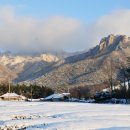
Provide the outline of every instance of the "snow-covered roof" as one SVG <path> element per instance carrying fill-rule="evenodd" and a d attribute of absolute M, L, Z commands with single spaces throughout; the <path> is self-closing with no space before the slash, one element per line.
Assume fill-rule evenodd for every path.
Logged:
<path fill-rule="evenodd" d="M 122 84 L 123 87 L 124 85 L 124 83 L 121 83 L 121 84 L 114 86 L 113 85 L 113 89 L 120 89 Z M 125 82 L 125 84 L 128 90 L 128 82 Z"/>
<path fill-rule="evenodd" d="M 111 90 L 108 88 L 101 90 L 104 92 L 109 92 Z"/>
<path fill-rule="evenodd" d="M 70 93 L 61 93 L 65 96 L 71 95 L 70 94 Z"/>
<path fill-rule="evenodd" d="M 26 99 L 26 97 L 21 95 L 20 94 L 20 98 L 24 100 Z"/>
<path fill-rule="evenodd" d="M 1 96 L 0 97 L 17 97 L 21 96 L 15 93 L 7 93 L 5 94 L 4 94 Z"/>
<path fill-rule="evenodd" d="M 69 93 L 60 93 L 62 94 L 56 93 L 58 94 L 53 94 L 45 98 L 45 100 L 54 99 L 56 99 L 61 98 L 65 96 L 69 96 L 71 94 Z"/>

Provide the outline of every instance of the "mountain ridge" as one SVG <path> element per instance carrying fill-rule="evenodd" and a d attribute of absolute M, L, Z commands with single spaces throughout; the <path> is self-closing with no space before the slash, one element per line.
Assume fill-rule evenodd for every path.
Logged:
<path fill-rule="evenodd" d="M 14 82 L 19 83 L 35 83 L 41 85 L 52 87 L 54 88 L 58 86 L 65 86 L 63 85 L 75 86 L 83 84 L 86 85 L 99 84 L 107 80 L 104 73 L 103 75 L 103 69 L 105 65 L 105 63 L 111 55 L 112 59 L 113 58 L 114 62 L 118 62 L 126 61 L 126 57 L 130 56 L 130 39 L 128 36 L 124 35 L 115 35 L 111 34 L 101 39 L 100 43 L 88 51 L 86 52 L 81 53 L 77 53 L 74 55 L 67 57 L 61 57 L 51 54 L 42 54 L 38 56 L 6 56 L 4 55 L 0 56 L 0 63 L 4 66 L 11 70 L 11 71 L 17 75 L 18 76 L 13 79 Z M 115 72 L 115 78 L 117 72 Z"/>
<path fill-rule="evenodd" d="M 41 81 L 44 85 L 48 85 L 52 87 L 55 85 L 56 86 L 61 86 L 65 84 L 70 85 L 74 84 L 73 85 L 75 86 L 83 84 L 87 85 L 94 84 L 102 83 L 101 82 L 106 80 L 107 79 L 101 77 L 105 77 L 105 74 L 103 74 L 103 70 L 104 64 L 108 59 L 111 56 L 115 61 L 122 62 L 124 59 L 124 63 L 126 61 L 126 57 L 129 56 L 130 56 L 130 38 L 125 35 L 119 35 L 113 36 L 115 35 L 109 35 L 109 36 L 102 39 L 98 45 L 87 52 L 85 53 L 74 56 L 69 57 L 65 59 L 64 65 L 54 70 L 48 74 L 47 75 L 35 80 L 35 82 L 40 83 Z M 102 44 L 106 45 L 103 48 L 102 46 L 101 48 Z M 116 74 L 114 74 L 115 76 L 116 78 Z M 51 86 L 51 82 L 53 82 L 52 84 Z"/>

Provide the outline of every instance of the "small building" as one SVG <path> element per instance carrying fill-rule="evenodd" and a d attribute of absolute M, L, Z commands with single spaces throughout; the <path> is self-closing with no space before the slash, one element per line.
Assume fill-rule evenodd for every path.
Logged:
<path fill-rule="evenodd" d="M 100 101 L 110 99 L 111 97 L 111 95 L 109 91 L 103 91 L 101 92 L 96 92 L 94 98 L 96 101 Z"/>
<path fill-rule="evenodd" d="M 0 95 L 0 100 L 26 100 L 26 97 L 21 95 L 19 95 L 15 93 L 7 93 L 5 94 L 1 96 Z"/>
<path fill-rule="evenodd" d="M 43 99 L 45 101 L 65 101 L 69 99 L 70 97 L 70 93 L 57 93 L 53 94 Z"/>

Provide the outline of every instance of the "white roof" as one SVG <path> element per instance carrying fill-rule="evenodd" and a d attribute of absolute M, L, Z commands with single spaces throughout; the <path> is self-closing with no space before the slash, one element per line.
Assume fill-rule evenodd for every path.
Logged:
<path fill-rule="evenodd" d="M 7 93 L 1 96 L 0 97 L 17 97 L 21 96 L 15 93 Z"/>
<path fill-rule="evenodd" d="M 107 88 L 105 89 L 101 90 L 104 92 L 109 92 L 109 88 Z"/>
<path fill-rule="evenodd" d="M 70 93 L 61 93 L 65 96 L 71 95 L 70 94 Z"/>
<path fill-rule="evenodd" d="M 53 99 L 59 98 L 63 98 L 62 97 L 70 95 L 70 93 L 63 93 L 59 94 L 53 94 L 45 98 L 46 100 L 54 98 Z"/>
<path fill-rule="evenodd" d="M 26 99 L 26 97 L 21 95 L 20 94 L 20 98 L 24 100 Z"/>
<path fill-rule="evenodd" d="M 121 85 L 113 86 L 113 90 L 115 88 L 116 89 L 120 89 L 122 84 L 123 87 L 124 85 L 124 83 L 121 83 Z M 125 82 L 125 84 L 128 90 L 128 82 Z"/>

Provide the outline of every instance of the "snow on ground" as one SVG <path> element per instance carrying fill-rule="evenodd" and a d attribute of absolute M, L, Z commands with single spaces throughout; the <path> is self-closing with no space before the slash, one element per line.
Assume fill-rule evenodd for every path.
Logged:
<path fill-rule="evenodd" d="M 51 130 L 104 130 L 130 130 L 130 105 L 126 105 L 104 104 L 96 104 L 80 103 L 76 103 L 54 102 L 16 102 L 0 101 L 0 129 L 2 129 L 6 130 L 7 128 L 14 129 L 21 129 L 23 128 L 29 130 L 36 130 L 40 129 Z"/>

